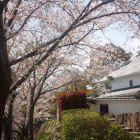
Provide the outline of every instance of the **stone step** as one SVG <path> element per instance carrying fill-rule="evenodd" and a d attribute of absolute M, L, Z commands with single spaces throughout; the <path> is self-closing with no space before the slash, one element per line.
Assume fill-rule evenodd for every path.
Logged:
<path fill-rule="evenodd" d="M 119 125 L 123 128 L 125 128 L 125 125 Z"/>
<path fill-rule="evenodd" d="M 115 122 L 116 120 L 116 118 L 108 118 L 108 120 L 112 121 L 110 122 Z"/>
<path fill-rule="evenodd" d="M 140 136 L 140 133 L 138 132 L 129 132 L 132 134 Z"/>
<path fill-rule="evenodd" d="M 125 127 L 124 129 L 128 131 L 128 132 L 132 132 L 133 130 L 133 129 Z"/>

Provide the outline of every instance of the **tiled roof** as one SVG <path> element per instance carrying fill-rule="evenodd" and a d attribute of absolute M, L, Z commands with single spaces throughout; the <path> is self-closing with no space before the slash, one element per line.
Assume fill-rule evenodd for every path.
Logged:
<path fill-rule="evenodd" d="M 135 57 L 130 63 L 129 63 L 124 66 L 123 66 L 117 70 L 112 72 L 113 73 L 111 73 L 107 76 L 112 76 L 113 78 L 117 78 L 122 77 L 133 74 L 140 73 L 140 56 Z M 103 82 L 101 81 L 106 81 L 107 79 L 107 77 L 105 77 L 99 81 Z"/>
<path fill-rule="evenodd" d="M 106 93 L 100 95 L 100 97 L 104 97 L 102 98 L 107 97 L 111 97 L 116 96 L 117 97 L 128 96 L 132 96 L 133 95 L 134 96 L 140 94 L 140 88 L 134 88 L 132 89 L 128 89 L 114 92 Z"/>
<path fill-rule="evenodd" d="M 140 100 L 140 98 L 132 97 L 106 97 L 100 98 L 102 97 L 98 97 L 91 99 L 94 101 L 136 101 Z"/>

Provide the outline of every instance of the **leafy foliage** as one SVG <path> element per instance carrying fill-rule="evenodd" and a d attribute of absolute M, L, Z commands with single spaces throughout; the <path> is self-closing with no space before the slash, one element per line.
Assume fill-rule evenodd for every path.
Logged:
<path fill-rule="evenodd" d="M 39 133 L 40 133 L 37 139 L 35 140 L 52 140 L 50 139 L 54 136 L 56 124 L 56 118 L 55 117 L 50 120 L 42 124 L 42 126 L 40 128 Z"/>
<path fill-rule="evenodd" d="M 116 124 L 112 124 L 110 121 L 105 118 L 101 116 L 97 113 L 91 111 L 87 109 L 74 109 L 76 110 L 71 110 L 63 111 L 62 114 L 61 134 L 61 136 L 62 140 L 84 140 L 137 140 L 139 139 L 135 136 L 131 134 L 130 134 L 125 130 L 120 127 Z"/>
<path fill-rule="evenodd" d="M 65 92 L 78 91 L 76 90 L 80 91 L 84 91 L 87 90 L 86 85 L 90 84 L 89 83 L 89 82 L 81 71 L 77 70 L 75 70 L 71 75 L 70 73 L 70 78 L 72 82 L 65 86 L 64 90 L 61 92 Z M 77 73 L 76 75 L 74 74 Z"/>
<path fill-rule="evenodd" d="M 54 96 L 55 94 L 55 98 L 56 97 L 64 92 L 60 91 L 56 91 L 58 92 L 55 92 Z"/>
<path fill-rule="evenodd" d="M 112 140 L 139 140 L 139 138 L 138 137 L 134 135 L 129 133 L 129 132 L 124 129 L 120 128 L 122 127 L 117 124 L 111 123 L 109 128 L 108 131 L 108 138 L 110 138 Z"/>
<path fill-rule="evenodd" d="M 50 140 L 51 138 L 50 133 L 44 133 L 36 140 Z"/>
<path fill-rule="evenodd" d="M 107 78 L 107 82 L 106 80 L 105 85 L 106 89 L 112 89 L 111 81 L 115 80 L 114 79 L 112 76 L 108 76 Z"/>
<path fill-rule="evenodd" d="M 107 77 L 108 81 L 113 81 L 115 79 L 111 76 L 109 76 Z"/>
<path fill-rule="evenodd" d="M 56 115 L 57 110 L 57 106 L 58 105 L 54 104 L 50 107 L 49 112 L 51 115 Z"/>
<path fill-rule="evenodd" d="M 88 89 L 87 91 L 87 95 L 90 96 L 95 95 L 93 96 L 98 96 L 97 91 L 96 89 Z"/>

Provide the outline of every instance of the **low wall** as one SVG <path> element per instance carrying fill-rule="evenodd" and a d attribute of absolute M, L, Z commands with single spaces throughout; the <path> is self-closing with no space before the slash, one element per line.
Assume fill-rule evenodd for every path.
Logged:
<path fill-rule="evenodd" d="M 119 124 L 124 125 L 126 125 L 124 126 L 132 129 L 134 130 L 132 131 L 139 132 L 140 132 L 140 110 L 139 112 L 129 113 L 127 113 L 116 115 L 116 120 Z"/>

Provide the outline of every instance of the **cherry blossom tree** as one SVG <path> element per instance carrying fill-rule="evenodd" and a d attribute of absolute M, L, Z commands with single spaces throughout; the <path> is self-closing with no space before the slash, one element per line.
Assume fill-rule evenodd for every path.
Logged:
<path fill-rule="evenodd" d="M 28 77 L 26 82 L 17 89 L 18 94 L 13 92 L 11 98 L 9 95 L 9 101 L 7 111 L 5 111 L 4 121 L 5 133 L 4 131 L 5 139 L 12 139 L 13 135 L 15 139 L 19 138 L 21 139 L 27 137 L 29 138 L 27 139 L 33 139 L 34 129 L 39 123 L 43 123 L 48 117 L 48 113 L 45 108 L 49 108 L 50 104 L 49 100 L 54 95 L 50 93 L 54 92 L 59 88 L 60 88 L 71 82 L 67 79 L 63 80 L 60 76 L 60 72 L 65 70 L 65 68 L 66 67 L 62 66 L 67 64 L 66 56 L 63 53 L 63 57 L 59 55 L 58 56 L 58 52 L 57 55 L 51 55 L 51 59 L 48 60 L 50 61 L 45 61 L 45 63 L 39 67 L 34 69 L 33 73 Z M 18 104 L 18 110 L 16 107 Z"/>
<path fill-rule="evenodd" d="M 89 74 L 91 76 L 87 76 L 93 78 L 91 80 L 95 79 L 98 80 L 106 76 L 111 72 L 121 67 L 123 64 L 131 59 L 132 54 L 131 52 L 127 52 L 123 49 L 120 47 L 113 45 L 115 44 L 109 43 L 111 44 L 105 44 L 104 46 L 98 45 L 95 48 L 97 49 L 91 50 L 90 55 L 90 61 L 89 65 L 86 70 L 87 75 Z"/>

